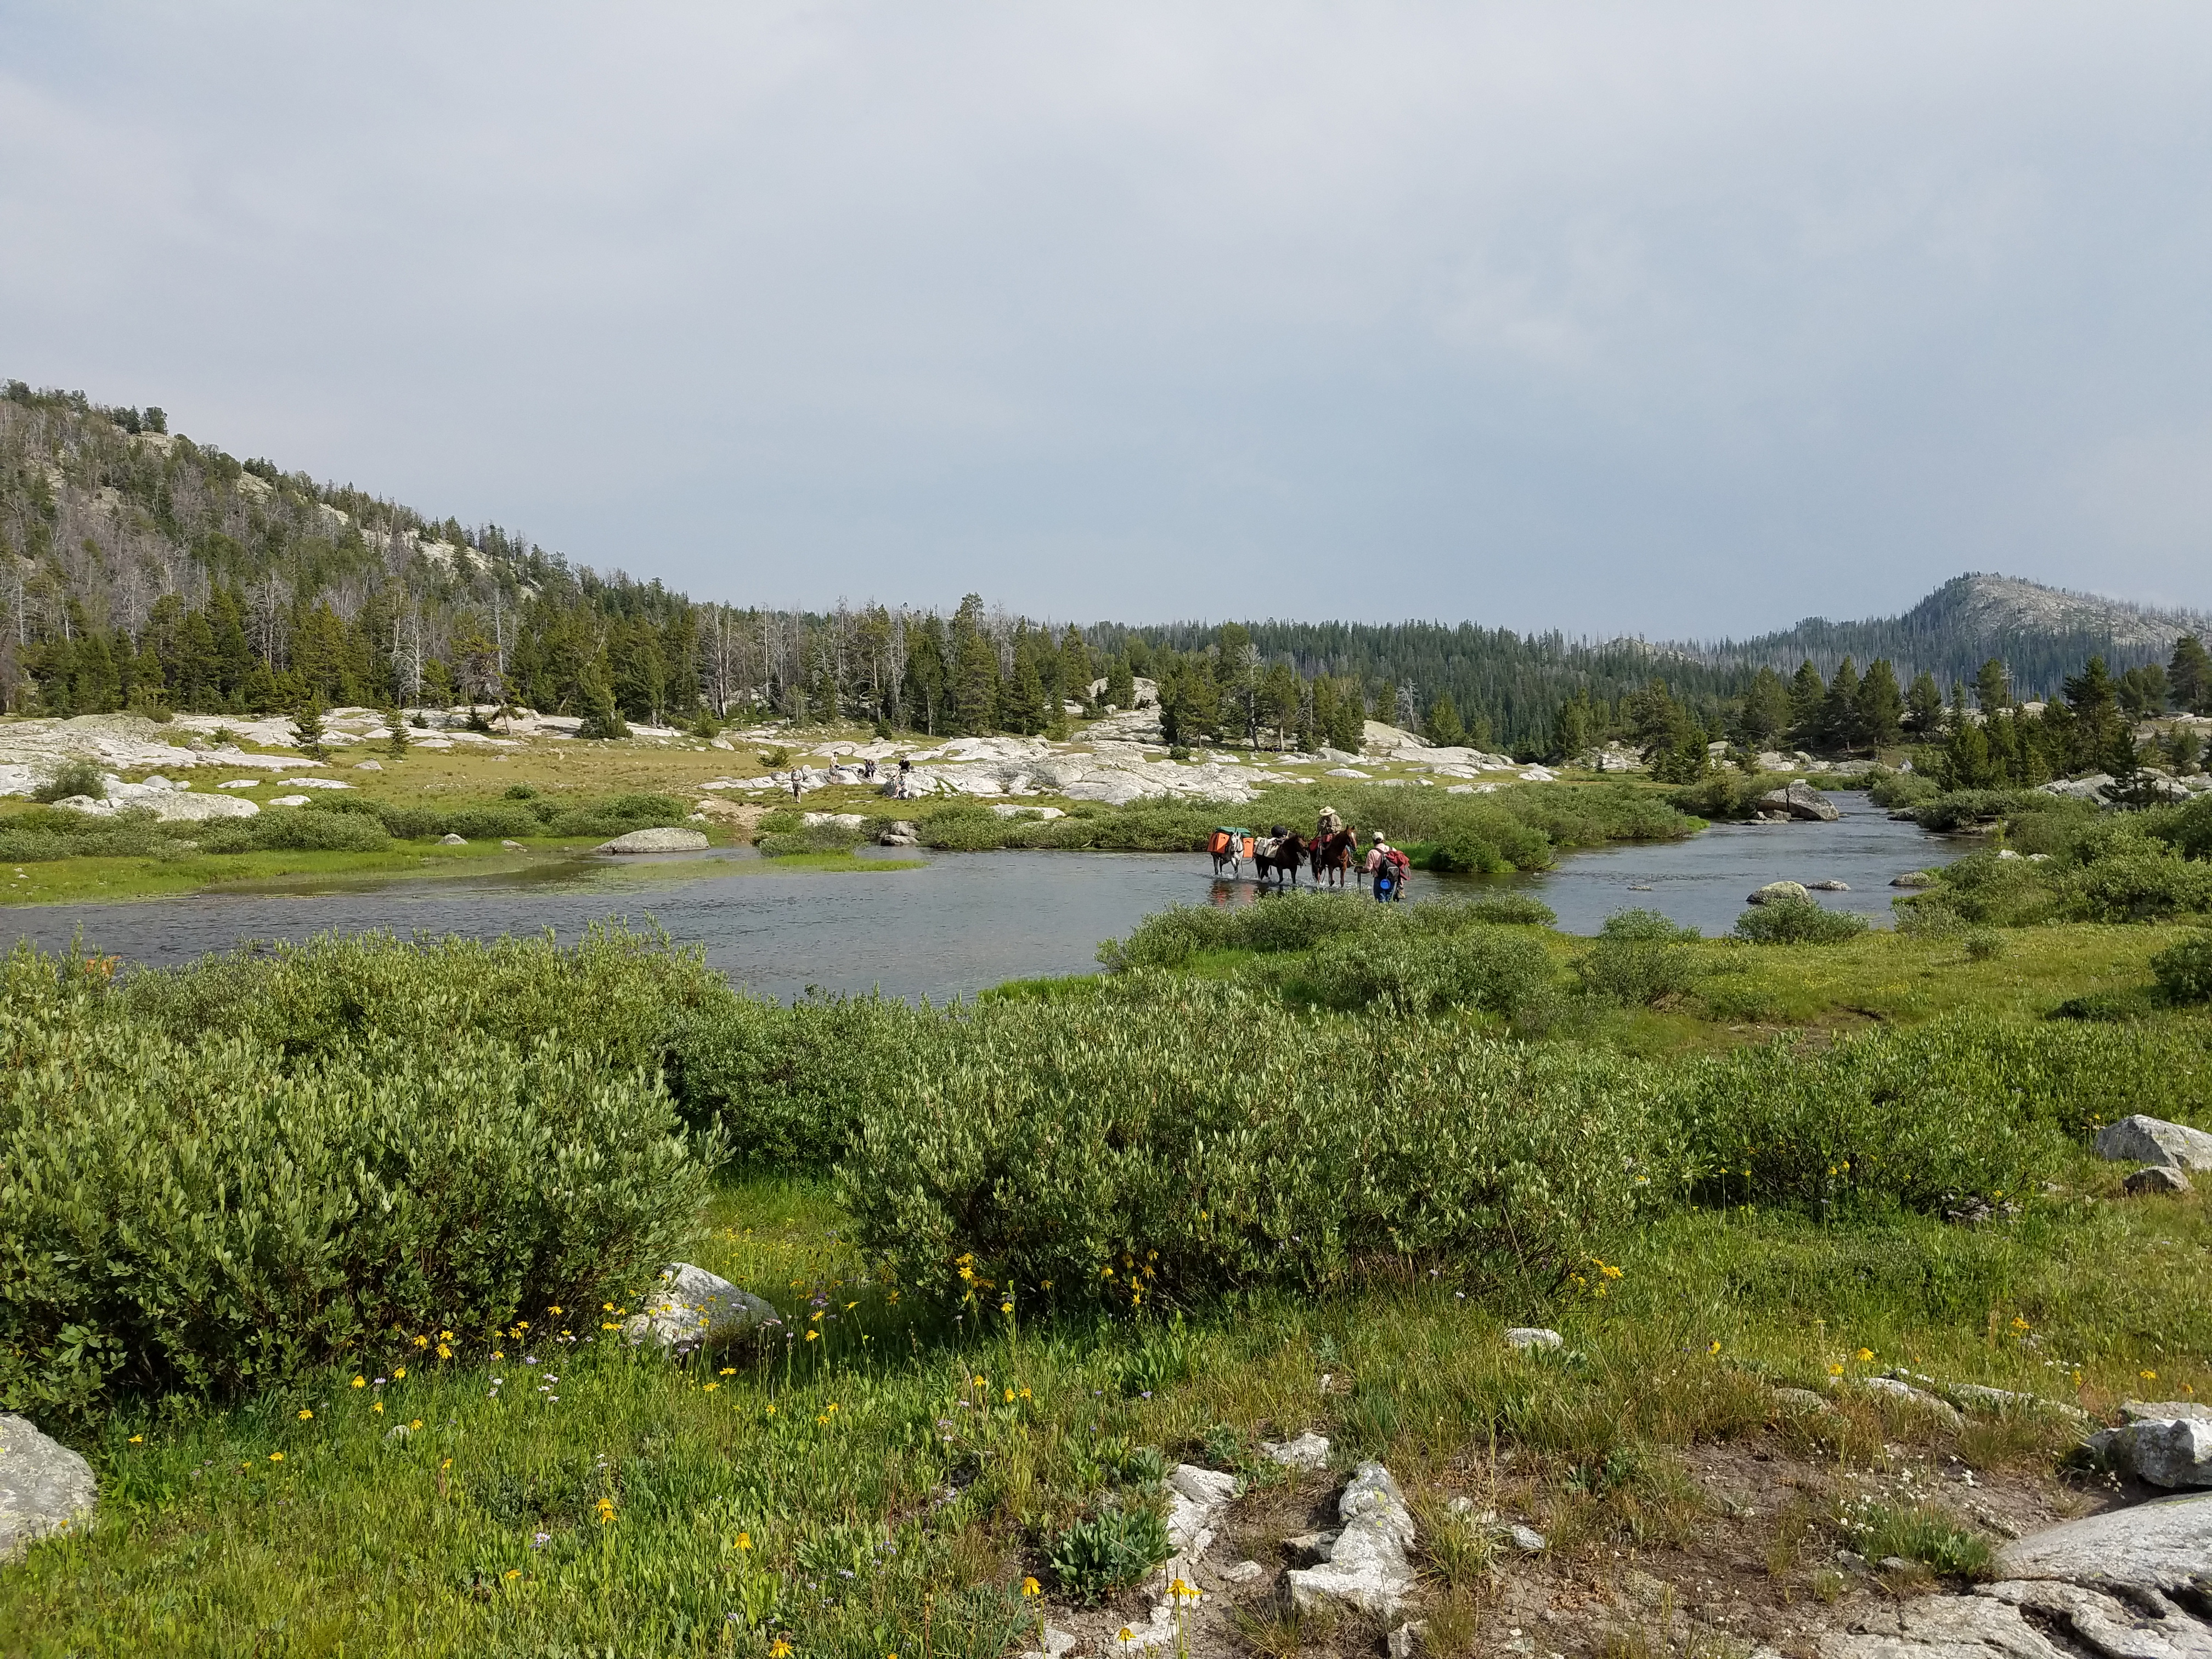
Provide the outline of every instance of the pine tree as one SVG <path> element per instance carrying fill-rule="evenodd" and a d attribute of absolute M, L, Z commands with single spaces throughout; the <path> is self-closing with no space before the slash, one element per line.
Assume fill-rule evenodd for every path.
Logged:
<path fill-rule="evenodd" d="M 1439 695 L 1431 704 L 1425 725 L 1425 734 L 1431 744 L 1441 747 L 1456 747 L 1464 743 L 1467 732 L 1448 692 Z"/>
<path fill-rule="evenodd" d="M 316 759 L 325 758 L 326 755 L 324 740 L 325 735 L 320 703 L 312 699 L 302 703 L 292 716 L 295 730 L 294 746 Z"/>
<path fill-rule="evenodd" d="M 1106 671 L 1103 701 L 1120 711 L 1127 712 L 1134 707 L 1134 675 L 1129 654 L 1125 651 L 1115 653 Z"/>
<path fill-rule="evenodd" d="M 1819 731 L 1820 746 L 1829 751 L 1848 751 L 1858 744 L 1858 723 L 1856 705 L 1860 680 L 1850 657 L 1844 657 L 1829 684 L 1821 709 Z"/>
<path fill-rule="evenodd" d="M 1986 715 L 2011 706 L 2013 699 L 2005 664 L 2002 659 L 1992 657 L 1985 661 L 1977 674 L 1974 687 L 1977 707 Z"/>
<path fill-rule="evenodd" d="M 2074 718 L 2074 734 L 2070 757 L 2077 769 L 2085 769 L 2100 765 L 2113 753 L 2123 723 L 2114 686 L 2103 656 L 2093 655 L 2080 675 L 2067 678 L 2063 684 L 2066 701 Z"/>
<path fill-rule="evenodd" d="M 1790 739 L 1801 749 L 1809 750 L 1819 746 L 1822 740 L 1822 714 L 1827 690 L 1817 668 L 1809 659 L 1804 661 L 1792 679 L 1790 689 Z"/>
<path fill-rule="evenodd" d="M 404 759 L 408 751 L 410 741 L 404 713 L 396 706 L 385 711 L 384 718 L 388 730 L 386 746 L 388 755 L 395 760 Z"/>
<path fill-rule="evenodd" d="M 1894 745 L 1900 738 L 1903 704 L 1892 665 L 1887 659 L 1877 659 L 1871 664 L 1858 689 L 1853 706 L 1860 741 L 1876 750 Z"/>
<path fill-rule="evenodd" d="M 584 716 L 576 734 L 582 738 L 611 739 L 628 738 L 630 734 L 607 679 L 596 662 L 586 665 L 580 677 L 580 695 Z"/>
<path fill-rule="evenodd" d="M 1943 705 L 1942 693 L 1932 673 L 1923 669 L 1916 677 L 1905 695 L 1906 722 L 1911 730 L 1924 739 L 1932 737 L 1942 725 Z"/>
<path fill-rule="evenodd" d="M 2184 635 L 2177 641 L 2166 671 L 2171 696 L 2177 708 L 2197 714 L 2212 714 L 2212 655 L 2194 635 Z"/>

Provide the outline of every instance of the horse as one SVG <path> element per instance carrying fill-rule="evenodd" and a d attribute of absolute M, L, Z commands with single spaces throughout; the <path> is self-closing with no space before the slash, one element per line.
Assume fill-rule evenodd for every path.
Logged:
<path fill-rule="evenodd" d="M 1351 830 L 1339 830 L 1324 837 L 1318 837 L 1310 843 L 1311 872 L 1316 884 L 1322 883 L 1326 871 L 1328 885 L 1335 888 L 1343 885 L 1347 877 L 1357 866 L 1357 836 Z"/>
<path fill-rule="evenodd" d="M 1232 878 L 1241 878 L 1241 852 L 1243 837 L 1237 835 L 1218 836 L 1209 849 L 1212 861 L 1214 878 L 1219 879 L 1226 867 Z"/>
<path fill-rule="evenodd" d="M 1271 870 L 1275 875 L 1275 884 L 1280 886 L 1282 875 L 1287 873 L 1292 888 L 1297 887 L 1298 866 L 1306 860 L 1310 849 L 1309 843 L 1293 831 L 1277 839 L 1272 851 L 1263 850 L 1264 844 L 1255 845 L 1255 879 L 1267 885 Z"/>

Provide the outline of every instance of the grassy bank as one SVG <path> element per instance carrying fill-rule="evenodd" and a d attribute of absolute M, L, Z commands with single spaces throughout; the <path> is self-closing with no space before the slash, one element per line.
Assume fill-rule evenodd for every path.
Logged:
<path fill-rule="evenodd" d="M 2062 1463 L 2075 1426 L 2039 1408 L 1945 1418 L 1853 1387 L 1888 1369 L 2018 1390 L 2084 1411 L 2212 1388 L 2212 1221 L 2201 1196 L 2131 1201 L 2086 1146 L 2096 1122 L 2130 1109 L 2201 1122 L 2212 1030 L 2202 1008 L 2148 999 L 2151 958 L 2188 929 L 2071 925 L 2011 931 L 1996 953 L 1948 937 L 1871 935 L 1820 948 L 1686 940 L 1631 928 L 1579 941 L 1497 910 L 1448 916 L 1318 899 L 1150 923 L 1117 947 L 1119 972 L 933 1012 L 866 998 L 762 1003 L 654 940 L 605 932 L 583 945 L 328 943 L 116 981 L 101 963 L 13 959 L 1 1115 L 19 1178 L 0 1192 L 9 1294 L 0 1300 L 0 1394 L 94 1460 L 104 1517 L 0 1573 L 0 1650 L 29 1653 L 540 1654 L 1001 1655 L 1034 1638 L 1024 1576 L 1095 1643 L 1132 1619 L 1162 1464 L 1188 1458 L 1248 1480 L 1221 1547 L 1266 1564 L 1261 1584 L 1209 1596 L 1193 1643 L 1204 1654 L 1380 1651 L 1380 1629 L 1293 1619 L 1273 1596 L 1287 1538 L 1312 1527 L 1352 1458 L 1383 1456 L 1421 1517 L 1429 1652 L 1493 1651 L 1540 1619 L 1556 1651 L 1783 1650 L 1876 1598 L 1972 1574 L 1996 1539 L 2102 1499 Z M 781 1322 L 726 1352 L 670 1362 L 611 1338 L 669 1256 L 702 1264 L 771 1301 Z M 1455 1495 L 1542 1530 L 1541 1557 L 1501 1554 L 1443 1511 Z M 1334 1472 L 1286 1477 L 1256 1447 L 1315 1427 L 1336 1443 Z M 2094 988 L 2146 993 L 2128 1018 L 2050 1018 Z M 1562 1333 L 1558 1353 L 1516 1353 L 1500 1330 L 1528 1322 Z M 1911 1563 L 1882 1578 L 1838 1571 L 1837 1549 Z"/>

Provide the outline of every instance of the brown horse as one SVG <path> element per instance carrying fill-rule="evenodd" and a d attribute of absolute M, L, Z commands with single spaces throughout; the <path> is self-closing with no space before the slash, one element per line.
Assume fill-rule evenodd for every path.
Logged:
<path fill-rule="evenodd" d="M 1357 864 L 1357 836 L 1349 829 L 1338 830 L 1310 843 L 1311 872 L 1316 884 L 1322 883 L 1326 871 L 1328 884 L 1332 887 L 1342 886 Z"/>
<path fill-rule="evenodd" d="M 1267 884 L 1271 870 L 1274 874 L 1276 885 L 1279 886 L 1284 874 L 1288 873 L 1291 886 L 1297 887 L 1298 866 L 1305 861 L 1310 851 L 1310 844 L 1294 832 L 1285 834 L 1276 840 L 1272 851 L 1261 850 L 1265 843 L 1256 843 L 1255 855 L 1255 879 L 1262 884 Z"/>

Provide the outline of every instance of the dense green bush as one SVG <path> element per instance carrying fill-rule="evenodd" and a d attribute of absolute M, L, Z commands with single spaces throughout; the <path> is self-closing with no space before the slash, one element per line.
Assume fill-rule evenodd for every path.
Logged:
<path fill-rule="evenodd" d="M 505 797 L 479 801 L 453 801 L 408 805 L 352 796 L 315 799 L 308 810 L 326 813 L 373 816 L 392 836 L 404 840 L 434 840 L 452 833 L 471 841 L 506 839 L 535 836 L 616 836 L 637 829 L 683 825 L 691 806 L 679 797 L 657 793 L 632 793 L 565 803 L 531 790 L 527 795 L 515 796 L 512 788 Z"/>
<path fill-rule="evenodd" d="M 1820 1208 L 1872 1202 L 1928 1211 L 1969 1196 L 2024 1192 L 2056 1166 L 2065 1144 L 2052 1125 L 2001 1088 L 1984 1047 L 1990 1032 L 1976 1025 L 1954 1024 L 1943 1029 L 1863 1037 L 1811 1056 L 1788 1040 L 1698 1063 L 1682 1073 L 1680 1106 L 1686 1139 L 1706 1169 L 1701 1194 L 1710 1200 Z"/>
<path fill-rule="evenodd" d="M 1470 928 L 1501 925 L 1547 925 L 1556 918 L 1549 908 L 1528 895 L 1502 894 L 1475 900 L 1387 906 L 1372 902 L 1356 890 L 1335 891 L 1297 891 L 1266 896 L 1255 903 L 1230 907 L 1176 906 L 1144 918 L 1126 942 L 1109 939 L 1098 948 L 1098 960 L 1114 972 L 1141 967 L 1181 967 L 1196 952 L 1214 950 L 1244 950 L 1270 952 L 1307 951 L 1350 935 L 1376 940 L 1448 936 Z"/>
<path fill-rule="evenodd" d="M 2153 957 L 2150 964 L 2156 981 L 2168 1000 L 2180 1005 L 2212 1001 L 2212 933 L 2181 941 Z"/>
<path fill-rule="evenodd" d="M 883 997 L 817 995 L 787 1007 L 750 996 L 706 1003 L 680 1024 L 668 1041 L 667 1077 L 687 1118 L 699 1127 L 719 1123 L 737 1161 L 750 1166 L 823 1169 L 844 1152 L 855 1126 L 867 1112 L 894 1096 L 917 1073 L 933 1066 L 957 1033 L 957 1020 Z"/>
<path fill-rule="evenodd" d="M 1396 929 L 1397 936 L 1356 934 L 1334 940 L 1281 973 L 1279 982 L 1292 998 L 1347 1012 L 1380 1004 L 1392 1014 L 1432 1013 L 1452 1008 L 1480 1009 L 1511 1018 L 1534 1014 L 1552 993 L 1550 960 L 1541 944 L 1521 929 L 1483 926 L 1445 935 L 1426 935 Z"/>
<path fill-rule="evenodd" d="M 917 836 L 921 845 L 943 850 L 963 851 L 990 851 L 1006 845 L 1010 836 L 1009 823 L 979 803 L 960 800 L 934 809 L 915 820 Z"/>
<path fill-rule="evenodd" d="M 2212 795 L 2201 796 L 2186 805 L 2160 815 L 2152 832 L 2173 845 L 2184 856 L 2194 860 L 2212 860 Z"/>
<path fill-rule="evenodd" d="M 1871 803 L 1890 810 L 1916 809 L 1936 801 L 1944 793 L 1940 784 L 1932 777 L 1919 772 L 1886 773 L 1870 781 L 1868 792 Z"/>
<path fill-rule="evenodd" d="M 1864 915 L 1827 910 L 1811 900 L 1790 898 L 1748 908 L 1739 918 L 1734 930 L 1739 938 L 1758 944 L 1832 944 L 1850 939 L 1866 931 L 1869 924 Z"/>
<path fill-rule="evenodd" d="M 380 821 L 356 812 L 307 811 L 303 809 L 271 807 L 250 818 L 215 820 L 200 826 L 200 850 L 213 854 L 232 854 L 268 850 L 376 851 L 387 848 L 391 840 Z"/>
<path fill-rule="evenodd" d="M 2063 873 L 2065 910 L 2074 919 L 2112 922 L 2137 922 L 2212 912 L 2212 862 L 2185 859 L 2167 847 L 2143 839 Z"/>
<path fill-rule="evenodd" d="M 1681 1137 L 1703 1170 L 1700 1194 L 1709 1200 L 1820 1208 L 1853 1203 L 1937 1211 L 1965 1197 L 2028 1194 L 2100 1125 L 2137 1112 L 2185 1122 L 2202 1121 L 2212 1071 L 2212 1048 L 2190 1024 L 2024 1023 L 1975 1013 L 1862 1036 L 1812 1055 L 1789 1041 L 1698 1062 L 1678 1073 Z"/>
<path fill-rule="evenodd" d="M 105 779 L 97 767 L 87 760 L 76 759 L 66 761 L 32 788 L 29 799 L 45 804 L 79 796 L 99 799 L 106 798 Z"/>
<path fill-rule="evenodd" d="M 201 827 L 197 824 L 164 825 L 149 811 L 133 811 L 110 816 L 92 816 L 69 809 L 43 809 L 0 817 L 0 859 L 12 864 L 55 861 L 70 857 L 126 857 L 180 858 L 189 853 L 181 843 Z"/>
<path fill-rule="evenodd" d="M 1594 945 L 1576 961 L 1576 971 L 1586 987 L 1595 994 L 1629 1006 L 1649 1006 L 1692 989 L 1703 976 L 1701 960 L 1686 946 L 1700 936 L 1695 927 L 1680 927 L 1656 911 L 1632 908 L 1607 916 Z"/>
<path fill-rule="evenodd" d="M 1698 783 L 1676 790 L 1668 798 L 1677 811 L 1701 818 L 1716 821 L 1741 821 L 1753 817 L 1758 810 L 1756 803 L 1759 797 L 1778 787 L 1785 787 L 1791 780 L 1785 776 L 1766 774 L 1749 775 L 1735 770 L 1717 771 Z"/>
<path fill-rule="evenodd" d="M 517 1047 L 546 1036 L 593 1055 L 612 1073 L 665 1064 L 675 1036 L 694 1020 L 736 1010 L 742 1000 L 696 951 L 672 949 L 665 936 L 594 924 L 574 947 L 561 947 L 551 936 L 483 941 L 457 938 L 404 941 L 378 932 L 276 944 L 209 956 L 184 967 L 133 974 L 118 994 L 131 1017 L 183 1042 L 210 1030 L 245 1036 L 293 1059 L 331 1054 L 381 1038 L 433 1051 L 447 1035 L 477 1030 Z"/>
<path fill-rule="evenodd" d="M 1243 1284 L 1322 1285 L 1376 1257 L 1438 1267 L 1464 1280 L 1554 1282 L 1588 1259 L 1604 1234 L 1672 1188 L 1676 1164 L 1661 1149 L 1658 1068 L 1563 1046 L 1489 1042 L 1458 1018 L 1392 1021 L 1285 1013 L 1277 999 L 1234 986 L 1146 974 L 1104 995 L 1052 1004 L 994 1001 L 965 1016 L 951 1053 L 905 1079 L 860 1126 L 839 1173 L 839 1192 L 865 1243 L 906 1283 L 957 1299 L 971 1286 L 957 1268 L 1030 1298 L 1122 1308 L 1188 1301 Z"/>
<path fill-rule="evenodd" d="M 9 960 L 0 1013 L 0 1401 L 10 1408 L 88 1410 L 120 1389 L 162 1395 L 234 1391 L 291 1376 L 390 1329 L 483 1334 L 529 1310 L 635 1293 L 690 1231 L 720 1146 L 682 1133 L 667 1091 L 645 1071 L 618 1072 L 553 1033 L 520 1045 L 477 1030 L 443 1029 L 428 1042 L 374 1036 L 294 1059 L 252 1033 L 173 1034 L 80 960 L 43 958 L 21 947 Z"/>
<path fill-rule="evenodd" d="M 816 854 L 849 852 L 866 837 L 862 826 L 822 823 L 791 830 L 761 834 L 756 842 L 762 856 L 771 858 Z"/>

